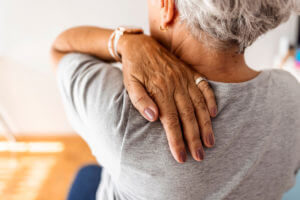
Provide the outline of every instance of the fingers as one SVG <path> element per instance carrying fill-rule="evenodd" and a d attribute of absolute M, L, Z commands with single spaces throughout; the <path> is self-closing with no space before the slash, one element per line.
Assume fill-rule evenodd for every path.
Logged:
<path fill-rule="evenodd" d="M 195 115 L 194 108 L 194 107 L 190 98 L 189 97 L 187 92 L 178 92 L 176 93 L 175 94 L 175 99 L 178 112 L 179 113 L 182 126 L 183 127 L 184 137 L 185 138 L 191 154 L 194 159 L 198 161 L 202 161 L 204 158 L 204 152 L 202 144 L 200 137 L 200 133 L 197 120 Z"/>
<path fill-rule="evenodd" d="M 208 111 L 204 97 L 199 90 L 195 85 L 194 85 L 189 88 L 189 90 L 190 96 L 192 100 L 197 118 L 201 131 L 201 137 L 202 141 L 206 147 L 210 148 L 214 146 L 215 142 L 215 139 L 214 134 L 212 128 L 211 120 L 209 111 Z"/>
<path fill-rule="evenodd" d="M 186 153 L 184 141 L 182 135 L 180 123 L 178 116 L 177 110 L 172 96 L 172 98 L 167 97 L 169 99 L 157 98 L 156 101 L 160 109 L 160 119 L 166 132 L 167 138 L 171 152 L 176 161 L 180 163 L 184 163 L 186 161 L 187 157 L 187 153 Z"/>
<path fill-rule="evenodd" d="M 201 81 L 197 86 L 201 91 L 205 99 L 206 104 L 209 111 L 211 117 L 216 117 L 218 111 L 215 97 L 214 93 L 212 89 L 207 81 Z M 202 76 L 203 75 L 197 74 L 194 76 L 197 78 Z"/>
<path fill-rule="evenodd" d="M 131 80 L 129 84 L 128 93 L 131 100 L 134 106 L 140 113 L 143 117 L 149 121 L 153 122 L 157 120 L 159 115 L 158 109 L 156 105 L 145 90 L 144 88 L 139 81 L 133 80 Z"/>

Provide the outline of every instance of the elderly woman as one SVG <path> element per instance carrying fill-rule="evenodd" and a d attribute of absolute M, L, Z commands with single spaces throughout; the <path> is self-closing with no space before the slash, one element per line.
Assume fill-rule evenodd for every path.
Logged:
<path fill-rule="evenodd" d="M 58 67 L 57 75 L 67 113 L 73 127 L 86 141 L 102 167 L 102 179 L 97 192 L 97 200 L 127 199 L 134 200 L 188 200 L 261 199 L 268 200 L 281 199 L 283 193 L 293 185 L 296 172 L 300 166 L 300 84 L 287 72 L 276 70 L 254 71 L 245 62 L 243 51 L 260 36 L 287 20 L 296 6 L 296 0 L 222 0 L 148 0 L 151 37 L 143 34 L 139 29 L 120 27 L 116 31 L 92 27 L 81 27 L 69 29 L 60 35 L 54 43 L 52 53 Z M 108 63 L 114 61 L 122 61 L 123 67 L 122 71 Z M 214 90 L 218 106 L 215 105 L 214 95 L 210 90 L 207 80 Z M 208 148 L 203 150 L 202 144 Z M 212 117 L 212 130 L 210 116 Z"/>

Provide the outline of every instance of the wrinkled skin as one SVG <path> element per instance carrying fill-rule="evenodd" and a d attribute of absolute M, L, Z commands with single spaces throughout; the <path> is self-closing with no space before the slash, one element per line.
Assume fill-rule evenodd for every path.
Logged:
<path fill-rule="evenodd" d="M 215 142 L 210 117 L 215 117 L 217 113 L 217 108 L 214 94 L 208 83 L 203 81 L 197 86 L 194 79 L 201 76 L 166 50 L 156 41 L 150 37 L 145 35 L 136 36 L 128 35 L 126 38 L 126 42 L 122 47 L 122 58 L 124 82 L 125 86 L 134 105 L 144 117 L 151 121 L 157 120 L 149 118 L 145 113 L 145 109 L 148 108 L 155 112 L 159 112 L 159 117 L 165 129 L 172 154 L 178 162 L 185 162 L 186 158 L 186 150 L 184 140 L 186 141 L 189 150 L 195 160 L 200 161 L 204 159 L 204 152 L 202 143 L 207 147 L 212 147 Z"/>

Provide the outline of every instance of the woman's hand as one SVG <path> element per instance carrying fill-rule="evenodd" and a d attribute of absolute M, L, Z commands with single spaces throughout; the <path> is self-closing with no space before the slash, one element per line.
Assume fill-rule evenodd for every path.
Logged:
<path fill-rule="evenodd" d="M 125 86 L 134 105 L 144 117 L 150 121 L 155 121 L 159 117 L 165 129 L 169 143 L 171 151 L 177 161 L 182 162 L 186 161 L 186 152 L 183 138 L 184 136 L 192 156 L 199 161 L 204 159 L 204 153 L 202 143 L 208 147 L 214 146 L 214 137 L 211 125 L 210 116 L 215 116 L 217 111 L 214 95 L 208 84 L 204 81 L 199 84 L 197 89 L 195 79 L 202 75 L 191 71 L 191 69 L 170 53 L 149 36 L 143 35 L 125 35 L 119 40 L 118 51 L 122 54 L 123 60 L 123 70 Z M 79 52 L 93 55 L 103 60 L 112 61 L 113 59 L 107 48 L 107 44 L 111 35 L 113 30 L 94 27 L 85 26 L 71 28 L 60 34 L 53 45 L 52 52 L 53 57 L 56 63 L 66 54 L 72 52 Z"/>
<path fill-rule="evenodd" d="M 187 66 L 164 48 L 151 37 L 144 35 L 124 35 L 120 41 L 118 46 L 118 50 L 122 56 L 124 83 L 133 104 L 140 113 L 149 121 L 156 121 L 159 116 L 166 132 L 171 151 L 174 157 L 178 162 L 182 163 L 186 161 L 186 153 L 184 139 L 186 141 L 191 154 L 195 160 L 200 161 L 204 159 L 204 152 L 202 143 L 207 147 L 212 147 L 215 142 L 210 117 L 215 117 L 217 113 L 217 108 L 214 93 L 207 82 L 203 81 L 197 86 L 194 79 L 200 77 L 201 75 L 193 71 Z"/>

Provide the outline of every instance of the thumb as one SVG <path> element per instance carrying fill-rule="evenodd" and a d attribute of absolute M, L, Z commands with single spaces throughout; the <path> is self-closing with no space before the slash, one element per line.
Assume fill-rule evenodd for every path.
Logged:
<path fill-rule="evenodd" d="M 135 81 L 131 80 L 131 83 L 127 84 L 129 85 L 128 92 L 130 99 L 132 102 L 135 108 L 139 111 L 141 115 L 149 121 L 153 122 L 157 120 L 159 115 L 159 114 L 157 106 L 154 102 L 149 96 L 142 84 L 138 81 L 134 80 Z"/>

